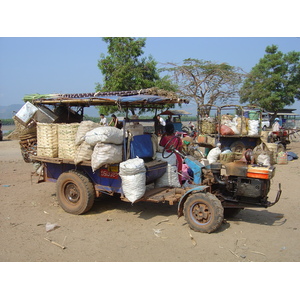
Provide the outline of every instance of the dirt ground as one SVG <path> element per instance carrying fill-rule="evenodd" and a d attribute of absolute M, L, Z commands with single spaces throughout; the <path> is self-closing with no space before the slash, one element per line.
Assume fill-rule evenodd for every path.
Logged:
<path fill-rule="evenodd" d="M 269 196 L 271 201 L 275 199 L 279 182 L 283 190 L 280 202 L 268 209 L 245 209 L 234 218 L 227 220 L 217 232 L 209 234 L 198 233 L 191 230 L 183 217 L 177 218 L 177 206 L 141 202 L 132 205 L 111 197 L 104 197 L 96 201 L 91 211 L 83 215 L 77 216 L 66 213 L 57 205 L 55 183 L 36 183 L 37 177 L 31 177 L 32 164 L 23 162 L 18 140 L 3 140 L 0 144 L 0 261 L 5 262 L 250 262 L 300 262 L 300 216 L 299 191 L 300 159 L 291 161 L 286 165 L 276 165 L 276 173 Z M 292 142 L 288 149 L 300 155 L 300 144 L 299 139 Z M 46 222 L 59 226 L 54 231 L 46 232 Z M 63 250 L 59 245 L 65 246 Z"/>

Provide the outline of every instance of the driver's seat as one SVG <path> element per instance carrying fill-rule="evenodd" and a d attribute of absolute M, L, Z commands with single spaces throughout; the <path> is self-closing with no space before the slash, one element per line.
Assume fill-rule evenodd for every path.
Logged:
<path fill-rule="evenodd" d="M 144 134 L 142 135 L 136 135 L 129 138 L 130 147 L 128 148 L 127 146 L 127 150 L 131 152 L 130 153 L 129 158 L 134 158 L 138 157 L 144 159 L 144 161 L 148 161 L 152 160 L 153 155 L 154 157 L 153 146 L 151 136 L 150 134 Z"/>

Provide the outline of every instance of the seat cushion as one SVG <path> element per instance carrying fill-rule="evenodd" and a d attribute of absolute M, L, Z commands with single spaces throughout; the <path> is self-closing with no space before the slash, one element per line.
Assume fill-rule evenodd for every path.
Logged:
<path fill-rule="evenodd" d="M 153 147 L 152 143 L 151 136 L 150 134 L 146 134 L 142 135 L 138 135 L 134 136 L 133 137 L 130 144 L 130 158 L 135 158 L 137 157 L 145 159 L 146 158 L 152 158 L 153 156 Z"/>

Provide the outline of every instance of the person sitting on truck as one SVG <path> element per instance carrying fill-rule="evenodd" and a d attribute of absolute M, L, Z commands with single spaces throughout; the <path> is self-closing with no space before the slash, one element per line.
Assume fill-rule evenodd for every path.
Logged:
<path fill-rule="evenodd" d="M 123 125 L 122 122 L 118 121 L 118 119 L 115 114 L 113 114 L 111 115 L 112 119 L 108 125 L 108 126 L 112 126 L 118 128 L 118 129 L 122 129 Z"/>
<path fill-rule="evenodd" d="M 165 132 L 161 138 L 159 145 L 163 147 L 168 147 L 164 150 L 169 153 L 172 151 L 171 149 L 172 145 L 177 151 L 181 152 L 183 144 L 181 138 L 179 137 L 175 137 L 174 127 L 173 123 L 168 123 L 165 127 Z M 174 152 L 176 157 L 177 165 L 177 172 L 180 174 L 182 173 L 182 168 L 183 160 L 181 156 L 178 153 Z M 182 177 L 183 176 L 179 175 L 179 180 L 181 185 L 182 183 Z"/>
<path fill-rule="evenodd" d="M 109 125 L 107 124 L 107 120 L 104 115 L 105 114 L 100 114 L 100 125 L 105 126 Z"/>

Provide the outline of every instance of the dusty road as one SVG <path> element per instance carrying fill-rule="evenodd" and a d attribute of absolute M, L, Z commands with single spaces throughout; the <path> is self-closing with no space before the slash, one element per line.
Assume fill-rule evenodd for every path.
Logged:
<path fill-rule="evenodd" d="M 246 209 L 234 218 L 226 221 L 217 232 L 210 234 L 197 233 L 190 230 L 183 217 L 178 219 L 176 215 L 176 207 L 167 204 L 137 203 L 132 205 L 109 197 L 98 199 L 91 211 L 84 215 L 78 216 L 67 214 L 60 208 L 56 199 L 55 183 L 36 183 L 37 177 L 31 177 L 32 164 L 25 163 L 21 156 L 18 141 L 5 139 L 0 145 L 0 262 L 95 262 L 229 262 L 300 262 L 300 215 L 299 192 L 300 159 L 289 162 L 288 165 L 277 165 L 276 174 L 273 180 L 270 195 L 270 201 L 274 199 L 277 192 L 278 183 L 281 182 L 283 191 L 280 203 L 268 209 Z M 300 155 L 300 141 L 294 141 L 288 149 Z M 46 232 L 46 222 L 59 226 L 54 231 Z M 64 250 L 54 243 L 64 246 Z"/>

